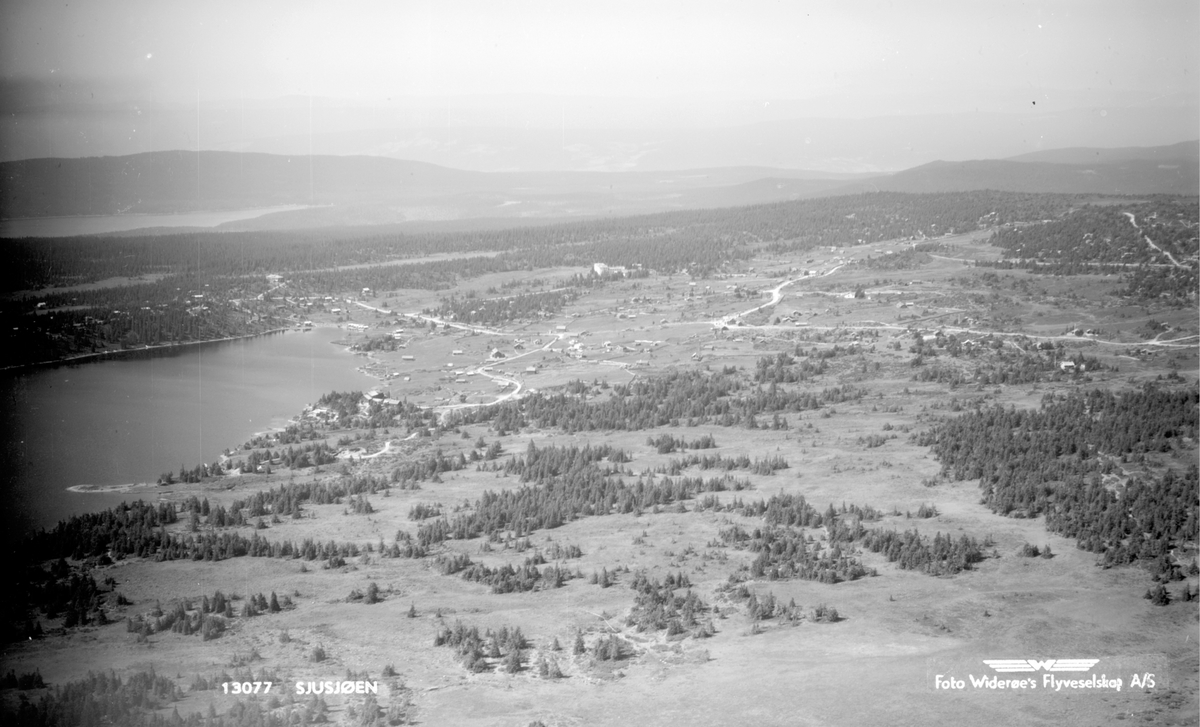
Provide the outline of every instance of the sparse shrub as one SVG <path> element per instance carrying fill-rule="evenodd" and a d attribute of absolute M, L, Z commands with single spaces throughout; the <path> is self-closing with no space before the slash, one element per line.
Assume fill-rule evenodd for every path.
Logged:
<path fill-rule="evenodd" d="M 1144 597 L 1152 602 L 1152 604 L 1160 606 L 1166 606 L 1170 604 L 1171 600 L 1170 594 L 1162 583 L 1152 589 L 1148 589 Z"/>
<path fill-rule="evenodd" d="M 836 609 L 832 607 L 821 604 L 814 609 L 814 620 L 820 622 L 827 622 L 831 623 L 838 622 L 841 618 Z"/>
<path fill-rule="evenodd" d="M 212 615 L 204 615 L 201 620 L 201 627 L 202 637 L 205 641 L 217 638 L 223 634 L 225 630 L 227 621 L 222 616 Z"/>

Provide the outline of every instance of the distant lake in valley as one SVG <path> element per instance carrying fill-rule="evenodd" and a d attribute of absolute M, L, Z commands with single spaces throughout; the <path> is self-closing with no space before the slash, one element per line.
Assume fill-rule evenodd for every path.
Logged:
<path fill-rule="evenodd" d="M 363 360 L 331 342 L 344 336 L 344 330 L 319 328 L 311 331 L 292 331 L 242 340 L 183 347 L 169 352 L 4 373 L 0 379 L 0 430 L 4 455 L 0 467 L 0 493 L 3 497 L 7 535 L 37 527 L 48 527 L 70 515 L 107 508 L 126 500 L 157 499 L 154 490 L 130 493 L 75 493 L 66 488 L 79 485 L 114 485 L 153 482 L 163 473 L 217 460 L 224 450 L 241 444 L 255 433 L 281 426 L 324 393 L 331 391 L 369 390 L 377 382 L 355 370 Z"/>
<path fill-rule="evenodd" d="M 112 233 L 156 227 L 214 227 L 229 222 L 254 218 L 276 212 L 304 209 L 303 205 L 285 205 L 258 209 L 166 214 L 148 214 L 0 219 L 0 238 L 41 237 L 55 237 Z"/>

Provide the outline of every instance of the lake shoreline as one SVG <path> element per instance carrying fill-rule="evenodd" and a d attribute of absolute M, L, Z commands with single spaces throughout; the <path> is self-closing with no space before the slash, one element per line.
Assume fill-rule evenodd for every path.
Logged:
<path fill-rule="evenodd" d="M 106 493 L 128 493 L 138 491 L 156 489 L 159 485 L 151 483 L 133 483 L 129 484 L 107 485 L 99 485 L 85 484 L 69 486 L 65 488 L 67 491 L 79 494 Z"/>
<path fill-rule="evenodd" d="M 133 499 L 171 497 L 173 490 L 157 484 L 159 474 L 219 459 L 226 448 L 236 449 L 255 437 L 284 429 L 307 407 L 328 391 L 367 390 L 378 383 L 355 369 L 363 362 L 346 354 L 345 345 L 327 345 L 342 336 L 331 326 L 317 326 L 306 331 L 287 326 L 247 335 L 70 358 L 6 369 L 4 398 L 12 404 L 0 422 L 16 448 L 13 474 L 6 484 L 23 504 L 12 520 L 25 533 L 49 527 L 73 515 L 99 511 Z M 196 388 L 197 364 L 203 367 L 204 388 Z M 62 452 L 77 445 L 82 447 L 66 458 Z M 103 362 L 104 366 L 73 365 Z"/>
<path fill-rule="evenodd" d="M 16 372 L 25 369 L 40 369 L 113 358 L 122 358 L 137 354 L 148 354 L 153 355 L 161 352 L 182 349 L 189 347 L 251 339 L 286 332 L 295 328 L 289 327 L 282 327 L 260 332 L 238 336 L 154 345 L 128 349 L 122 349 L 81 354 L 65 358 L 0 367 L 0 373 Z"/>

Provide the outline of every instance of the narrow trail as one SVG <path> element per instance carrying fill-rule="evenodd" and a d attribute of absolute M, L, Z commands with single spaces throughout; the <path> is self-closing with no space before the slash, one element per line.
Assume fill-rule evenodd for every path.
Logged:
<path fill-rule="evenodd" d="M 969 259 L 945 256 L 932 253 L 926 253 L 931 257 L 937 259 L 948 261 L 958 262 L 965 263 L 972 263 L 977 261 Z"/>
<path fill-rule="evenodd" d="M 431 408 L 443 418 L 451 412 L 497 404 L 521 397 L 526 390 L 525 382 L 515 376 L 496 374 L 483 370 L 485 366 L 510 364 L 526 356 L 548 351 L 568 334 L 554 332 L 544 345 L 497 361 L 488 360 L 468 370 L 471 374 L 483 376 L 493 381 L 515 387 L 491 401 L 440 405 Z M 770 296 L 768 301 L 747 310 L 710 321 L 713 326 L 719 326 L 731 320 L 739 320 L 754 313 L 777 306 L 784 297 L 784 289 L 800 281 L 833 275 L 846 264 L 842 263 L 817 276 L 807 276 L 785 279 L 769 290 Z M 1040 335 L 1024 333 L 995 331 L 963 327 L 941 327 L 948 333 L 998 336 L 1007 338 L 1021 336 L 1032 340 L 1051 341 L 1061 340 L 1078 341 L 1078 337 L 1071 335 Z M 1095 338 L 1085 339 L 1095 344 L 1115 346 L 1148 346 L 1168 348 L 1194 348 L 1200 345 L 1200 336 L 1188 336 L 1170 341 L 1150 340 L 1137 342 L 1111 341 Z M 517 333 L 443 320 L 417 313 L 400 313 L 406 317 L 485 335 L 512 337 Z M 905 325 L 876 324 L 868 325 L 809 326 L 804 330 L 844 330 L 848 329 L 902 331 L 911 330 L 913 324 L 922 321 L 913 321 Z M 791 327 L 771 324 L 756 325 L 739 323 L 739 329 L 768 331 L 795 330 Z M 1146 237 L 1146 242 L 1169 258 L 1174 265 L 1181 268 L 1185 267 Z M 387 314 L 395 312 L 356 301 L 358 307 Z M 600 361 L 601 364 L 617 366 L 636 376 L 624 362 Z M 1132 213 L 1125 213 L 1136 227 L 1136 221 Z M 952 311 L 929 317 L 933 319 L 956 312 Z M 668 325 L 697 325 L 699 321 Z M 943 259 L 970 262 L 964 259 L 944 257 Z M 390 447 L 390 440 L 384 450 L 371 456 L 382 454 Z"/>
<path fill-rule="evenodd" d="M 482 326 L 473 326 L 440 319 L 418 313 L 399 313 L 406 318 L 419 319 L 424 321 L 459 329 L 489 335 L 505 336 L 512 335 L 502 331 L 487 328 Z M 395 312 L 389 309 L 372 306 L 356 301 L 355 305 L 365 309 L 386 314 L 391 314 Z"/>
<path fill-rule="evenodd" d="M 1111 341 L 1090 337 L 1086 340 L 1099 344 L 1117 346 L 1155 346 L 1169 348 L 1195 348 L 1200 345 L 1200 334 L 1167 341 L 1155 339 L 1136 342 L 1120 341 Z M 1034 340 L 1054 341 L 1059 340 L 1078 341 L 1078 337 L 1071 335 L 1043 335 L 1024 333 L 995 331 L 964 327 L 939 327 L 948 333 L 1015 337 L 1020 336 Z M 806 326 L 804 330 L 842 330 L 847 329 L 903 331 L 911 329 L 913 324 L 962 311 L 951 311 L 912 321 L 905 325 L 859 325 L 847 324 L 836 326 Z M 731 319 L 739 319 L 750 314 L 775 305 L 782 299 L 784 287 L 808 278 L 792 278 L 784 281 L 771 290 L 771 300 L 744 312 L 711 321 L 715 327 Z M 738 329 L 767 331 L 794 330 L 789 326 L 768 324 L 758 325 L 741 323 Z M 845 264 L 841 264 L 816 277 L 826 277 L 833 274 Z M 1147 236 L 1146 241 L 1169 257 L 1179 267 L 1184 268 L 1170 254 L 1153 245 Z M 1133 215 L 1125 212 L 1132 221 Z"/>
<path fill-rule="evenodd" d="M 515 387 L 514 389 L 489 402 L 450 404 L 432 407 L 433 411 L 443 417 L 449 412 L 498 404 L 520 396 L 524 386 L 523 382 L 513 377 L 496 375 L 480 370 L 472 370 L 477 374 L 498 382 L 504 382 Z"/>
<path fill-rule="evenodd" d="M 484 366 L 510 363 L 530 355 L 547 351 L 555 344 L 561 341 L 567 334 L 563 333 L 554 333 L 549 341 L 540 347 L 496 361 L 483 362 L 467 371 L 472 374 L 481 375 L 495 382 L 502 382 L 514 387 L 511 391 L 506 392 L 492 401 L 441 405 L 432 407 L 433 411 L 444 417 L 448 412 L 498 404 L 521 396 L 526 387 L 522 380 L 510 375 L 499 375 L 483 370 Z M 480 326 L 476 326 L 448 321 L 417 313 L 400 313 L 404 316 L 475 333 L 498 336 L 513 337 L 515 333 Z M 356 306 L 369 310 L 387 314 L 394 313 L 390 310 L 369 305 L 357 301 Z"/>
<path fill-rule="evenodd" d="M 1187 269 L 1187 267 L 1176 260 L 1170 252 L 1164 250 L 1158 246 L 1147 236 L 1143 232 L 1143 238 L 1148 245 L 1158 252 L 1166 256 L 1175 267 L 1182 269 Z M 1137 224 L 1135 214 L 1128 212 L 1123 212 L 1129 219 L 1132 225 L 1141 233 L 1143 229 Z"/>
<path fill-rule="evenodd" d="M 392 444 L 392 440 L 388 439 L 385 443 L 384 447 L 379 451 L 375 453 L 368 455 L 363 455 L 358 459 L 372 459 L 388 453 L 391 449 Z"/>
<path fill-rule="evenodd" d="M 266 296 L 279 289 L 288 285 L 286 281 L 278 284 L 264 292 L 256 296 L 257 300 L 264 300 Z"/>
<path fill-rule="evenodd" d="M 782 300 L 783 294 L 783 288 L 798 282 L 808 279 L 809 276 L 786 279 L 770 290 L 771 296 L 769 301 L 746 311 L 712 321 L 713 325 L 720 325 L 723 321 L 739 319 L 764 309 L 770 308 L 776 305 Z M 844 263 L 836 266 L 818 276 L 811 277 L 826 277 L 833 274 L 842 267 L 844 267 Z"/>

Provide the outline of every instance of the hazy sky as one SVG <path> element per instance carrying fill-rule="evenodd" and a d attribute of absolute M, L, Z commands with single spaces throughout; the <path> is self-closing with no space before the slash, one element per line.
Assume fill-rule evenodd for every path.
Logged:
<path fill-rule="evenodd" d="M 102 156 L 170 149 L 381 155 L 478 170 L 685 168 L 747 164 L 838 171 L 896 169 L 935 160 L 1003 157 L 1056 146 L 1149 146 L 1195 139 L 1200 121 L 1200 3 L 1196 0 L 1099 0 L 1020 2 L 1009 0 L 784 1 L 654 0 L 473 0 L 395 1 L 214 0 L 0 0 L 0 160 L 61 156 Z"/>
<path fill-rule="evenodd" d="M 978 89 L 1073 89 L 1100 93 L 1138 89 L 1155 93 L 1196 95 L 1200 4 L 1193 0 L 1154 2 L 1089 0 L 1077 2 L 1000 2 L 993 0 L 862 2 L 650 2 L 494 2 L 364 2 L 95 0 L 3 2 L 0 26 L 0 64 L 7 79 L 88 78 L 150 86 L 159 98 L 307 95 L 385 99 L 396 96 L 519 93 L 646 97 L 703 96 L 720 99 L 801 99 L 846 92 L 862 98 L 900 93 L 948 98 Z"/>

